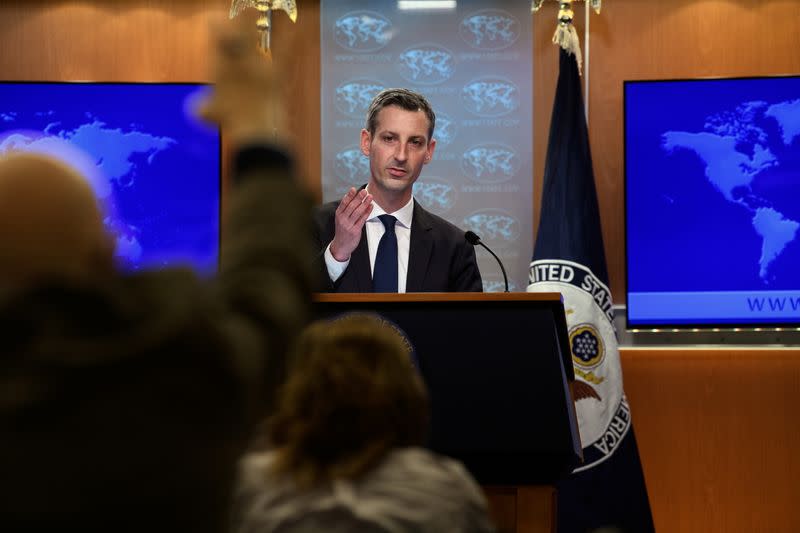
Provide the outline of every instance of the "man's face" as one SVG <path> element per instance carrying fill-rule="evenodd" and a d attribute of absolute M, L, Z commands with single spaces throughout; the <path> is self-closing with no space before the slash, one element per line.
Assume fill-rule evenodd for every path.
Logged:
<path fill-rule="evenodd" d="M 435 141 L 428 138 L 428 120 L 423 110 L 409 111 L 396 106 L 387 106 L 378 113 L 377 127 L 373 136 L 366 130 L 361 131 L 361 150 L 370 160 L 370 191 L 374 194 L 381 195 L 386 194 L 395 199 L 409 200 L 411 196 L 413 184 L 419 176 L 423 166 L 431 160 L 435 146 Z"/>

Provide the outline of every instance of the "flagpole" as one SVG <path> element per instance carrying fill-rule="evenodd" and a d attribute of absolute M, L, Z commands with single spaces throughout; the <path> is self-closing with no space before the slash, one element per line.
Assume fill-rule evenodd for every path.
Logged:
<path fill-rule="evenodd" d="M 584 47 L 584 100 L 585 118 L 588 128 L 589 120 L 589 101 L 590 57 L 590 2 L 586 1 L 585 6 Z"/>

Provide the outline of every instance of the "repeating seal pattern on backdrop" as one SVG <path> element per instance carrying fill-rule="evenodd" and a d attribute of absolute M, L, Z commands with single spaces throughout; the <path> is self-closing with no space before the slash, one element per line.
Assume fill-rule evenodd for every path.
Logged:
<path fill-rule="evenodd" d="M 520 163 L 516 153 L 511 147 L 497 143 L 477 145 L 470 148 L 462 154 L 461 165 L 462 172 L 476 182 L 483 184 L 494 184 L 506 182 L 514 178 L 519 171 Z"/>
<path fill-rule="evenodd" d="M 465 42 L 476 49 L 493 51 L 505 49 L 514 44 L 520 35 L 520 25 L 518 20 L 507 12 L 496 9 L 483 9 L 463 18 L 459 26 L 459 33 Z"/>
<path fill-rule="evenodd" d="M 455 70 L 455 60 L 452 52 L 442 46 L 432 43 L 426 43 L 406 49 L 400 54 L 397 65 L 398 71 L 403 78 L 412 83 L 427 85 L 435 85 L 446 81 L 451 78 Z"/>
<path fill-rule="evenodd" d="M 433 137 L 437 142 L 437 149 L 440 150 L 450 145 L 456 137 L 458 132 L 457 123 L 453 120 L 451 116 L 445 113 L 436 113 L 436 123 Z"/>
<path fill-rule="evenodd" d="M 335 163 L 334 168 L 336 176 L 349 185 L 356 186 L 360 186 L 367 182 L 370 176 L 369 160 L 361 151 L 359 147 L 355 146 L 350 146 L 339 152 L 335 156 Z"/>
<path fill-rule="evenodd" d="M 343 82 L 335 90 L 335 107 L 343 114 L 352 117 L 362 119 L 365 115 L 371 101 L 377 94 L 387 87 L 381 82 L 368 79 L 360 78 Z"/>
<path fill-rule="evenodd" d="M 519 108 L 519 88 L 511 81 L 501 77 L 485 76 L 473 80 L 464 85 L 461 92 L 462 101 L 466 109 L 475 115 L 482 117 L 494 118 L 510 114 Z"/>
<path fill-rule="evenodd" d="M 507 244 L 517 240 L 520 235 L 520 225 L 519 221 L 505 210 L 489 208 L 476 211 L 464 218 L 464 225 L 476 233 L 484 240 L 491 240 L 500 245 Z"/>
<path fill-rule="evenodd" d="M 374 52 L 381 49 L 389 43 L 393 35 L 393 26 L 391 21 L 381 14 L 370 11 L 356 11 L 345 14 L 335 21 L 334 39 L 341 47 L 353 52 Z"/>
<path fill-rule="evenodd" d="M 419 179 L 413 186 L 413 194 L 415 199 L 421 203 L 424 208 L 436 214 L 442 214 L 448 211 L 454 206 L 456 199 L 456 189 L 451 182 L 439 177 L 426 177 Z"/>

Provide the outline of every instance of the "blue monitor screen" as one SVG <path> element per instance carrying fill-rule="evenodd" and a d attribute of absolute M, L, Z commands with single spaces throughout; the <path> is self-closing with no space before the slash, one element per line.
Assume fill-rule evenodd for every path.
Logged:
<path fill-rule="evenodd" d="M 627 297 L 628 326 L 747 326 L 800 324 L 800 119 L 800 77 L 668 81 L 630 81 L 624 83 Z"/>
<path fill-rule="evenodd" d="M 200 84 L 154 83 L 60 83 L 0 82 L 0 154 L 13 150 L 44 152 L 64 160 L 88 178 L 106 215 L 105 224 L 116 240 L 116 259 L 122 269 L 128 272 L 170 266 L 188 266 L 203 274 L 212 273 L 217 267 L 219 245 L 220 177 L 220 138 L 218 129 L 199 123 L 190 112 L 191 104 L 206 87 Z"/>

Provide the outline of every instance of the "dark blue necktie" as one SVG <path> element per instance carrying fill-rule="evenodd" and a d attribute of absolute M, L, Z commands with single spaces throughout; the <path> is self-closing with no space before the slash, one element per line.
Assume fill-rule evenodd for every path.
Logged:
<path fill-rule="evenodd" d="M 385 227 L 385 231 L 379 242 L 374 267 L 373 276 L 374 292 L 398 292 L 398 249 L 397 240 L 395 232 L 395 224 L 397 220 L 393 215 L 383 214 L 378 217 Z"/>

